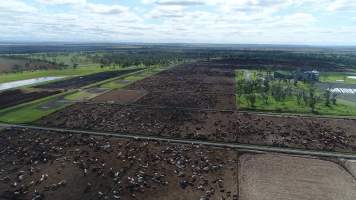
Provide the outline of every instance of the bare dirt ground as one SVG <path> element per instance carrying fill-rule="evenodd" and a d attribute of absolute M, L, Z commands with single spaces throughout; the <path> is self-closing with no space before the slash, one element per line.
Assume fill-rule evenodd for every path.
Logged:
<path fill-rule="evenodd" d="M 237 151 L 189 145 L 178 145 L 154 142 L 126 140 L 101 137 L 91 137 L 84 135 L 75 135 L 41 131 L 21 130 L 1 130 L 0 137 L 0 161 L 1 165 L 0 180 L 0 199 L 43 199 L 60 200 L 64 198 L 69 200 L 74 199 L 142 199 L 154 200 L 159 199 L 176 200 L 199 199 L 225 199 L 237 200 L 238 179 L 237 168 Z"/>
<path fill-rule="evenodd" d="M 118 89 L 113 91 L 112 91 L 99 96 L 92 99 L 93 102 L 97 102 L 101 103 L 106 102 L 112 103 L 127 104 L 135 103 L 136 101 L 147 94 L 147 92 L 143 90 L 130 90 L 122 89 Z"/>
<path fill-rule="evenodd" d="M 36 124 L 44 126 L 117 132 L 131 134 L 138 134 L 218 141 L 235 142 L 248 144 L 269 145 L 281 147 L 290 147 L 317 150 L 348 151 L 356 151 L 356 120 L 319 118 L 267 116 L 255 114 L 240 113 L 236 111 L 235 100 L 234 68 L 227 66 L 219 67 L 213 64 L 200 63 L 179 66 L 133 83 L 125 88 L 129 90 L 148 91 L 146 95 L 140 98 L 131 105 L 127 106 L 102 103 L 79 103 L 39 120 Z M 119 102 L 122 94 L 115 91 L 96 98 L 103 100 L 107 98 L 113 101 Z M 231 110 L 227 113 L 220 110 Z M 216 111 L 209 111 L 205 109 L 211 109 Z M 185 109 L 175 109 L 179 107 Z"/>
<path fill-rule="evenodd" d="M 234 94 L 235 90 L 234 75 L 233 69 L 217 68 L 213 66 L 207 67 L 201 67 L 199 63 L 197 64 L 188 64 L 181 66 L 165 71 L 158 73 L 157 75 L 146 78 L 140 81 L 135 82 L 126 87 L 129 89 L 143 89 L 150 92 L 154 91 L 175 92 L 189 92 L 198 94 L 203 93 Z"/>
<path fill-rule="evenodd" d="M 239 159 L 239 200 L 258 200 L 262 199 L 267 200 L 319 200 L 352 200 L 356 199 L 356 181 L 348 172 L 333 162 L 310 158 L 286 156 L 287 155 L 268 154 L 252 155 L 244 154 Z"/>
<path fill-rule="evenodd" d="M 318 150 L 349 151 L 356 151 L 356 120 L 292 117 L 267 116 L 234 112 L 204 111 L 150 108 L 104 104 L 94 104 L 78 103 L 54 114 L 44 118 L 37 122 L 37 124 L 52 127 L 63 127 L 75 129 L 81 129 L 116 132 L 131 134 L 136 134 L 195 139 L 265 145 L 282 146 Z"/>
<path fill-rule="evenodd" d="M 343 165 L 349 172 L 350 173 L 356 178 L 356 160 L 341 160 L 342 167 Z"/>
<path fill-rule="evenodd" d="M 223 94 L 203 93 L 181 92 L 151 92 L 137 101 L 136 100 L 135 104 L 151 106 L 161 106 L 176 107 L 200 109 L 236 109 L 235 96 L 234 94 Z"/>

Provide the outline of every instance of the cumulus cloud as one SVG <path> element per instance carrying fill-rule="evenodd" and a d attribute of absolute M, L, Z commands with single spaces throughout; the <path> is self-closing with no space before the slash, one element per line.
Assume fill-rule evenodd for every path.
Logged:
<path fill-rule="evenodd" d="M 1 28 L 0 39 L 25 40 L 83 41 L 121 41 L 144 42 L 206 42 L 229 43 L 291 43 L 306 42 L 317 43 L 346 41 L 356 44 L 354 37 L 356 33 L 356 28 L 350 26 L 355 23 L 355 18 L 350 11 L 356 11 L 356 3 L 352 0 L 322 0 L 318 1 L 310 0 L 137 0 L 138 2 L 125 1 L 124 6 L 120 1 L 82 0 L 1 0 L 0 7 L 0 24 Z M 328 9 L 328 14 L 319 14 Z"/>
<path fill-rule="evenodd" d="M 98 14 L 109 14 L 107 15 L 118 14 L 123 13 L 128 11 L 128 8 L 120 5 L 111 5 L 97 4 L 89 3 L 85 6 L 90 12 Z"/>
<path fill-rule="evenodd" d="M 333 0 L 335 1 L 331 1 L 327 7 L 327 10 L 330 11 L 353 11 L 355 14 L 356 8 L 356 1 L 352 0 Z"/>
<path fill-rule="evenodd" d="M 159 1 L 156 1 L 156 4 L 160 5 L 169 6 L 191 6 L 204 5 L 206 4 L 202 1 L 190 0 L 163 0 Z"/>
<path fill-rule="evenodd" d="M 36 1 L 43 4 L 54 5 L 73 5 L 84 4 L 88 2 L 85 0 L 38 0 Z"/>
<path fill-rule="evenodd" d="M 0 4 L 0 12 L 14 12 L 14 14 L 21 12 L 21 13 L 26 12 L 35 12 L 38 10 L 34 7 L 30 6 L 23 2 L 18 0 L 2 0 Z"/>

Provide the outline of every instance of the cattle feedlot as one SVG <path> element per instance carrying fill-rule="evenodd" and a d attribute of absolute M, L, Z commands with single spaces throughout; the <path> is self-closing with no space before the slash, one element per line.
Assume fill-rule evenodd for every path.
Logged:
<path fill-rule="evenodd" d="M 203 200 L 299 200 L 303 199 L 318 200 L 356 200 L 356 107 L 353 99 L 355 84 L 352 78 L 356 65 L 346 65 L 353 62 L 348 54 L 338 53 L 346 60 L 330 61 L 326 50 L 316 48 L 268 49 L 223 48 L 203 47 L 133 45 L 129 47 L 116 44 L 116 48 L 93 46 L 90 51 L 79 51 L 72 46 L 71 52 L 37 53 L 23 52 L 19 64 L 34 59 L 49 69 L 14 71 L 13 63 L 20 58 L 6 55 L 6 61 L 11 60 L 0 76 L 12 81 L 29 79 L 42 74 L 63 76 L 63 79 L 8 89 L 0 92 L 0 199 L 45 199 L 62 200 L 92 199 Z M 59 67 L 58 59 L 64 66 Z M 88 46 L 77 46 L 81 49 Z"/>

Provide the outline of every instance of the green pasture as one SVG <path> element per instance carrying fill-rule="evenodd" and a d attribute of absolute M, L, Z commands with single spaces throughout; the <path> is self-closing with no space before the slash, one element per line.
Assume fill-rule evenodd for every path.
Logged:
<path fill-rule="evenodd" d="M 266 98 L 263 98 L 262 93 L 255 92 L 253 93 L 256 97 L 253 107 L 248 99 L 248 94 L 238 94 L 240 90 L 239 86 L 237 83 L 236 96 L 236 103 L 240 110 L 248 110 L 266 112 L 287 113 L 310 114 L 328 115 L 343 116 L 356 116 L 356 110 L 355 103 L 344 100 L 338 99 L 336 105 L 331 104 L 327 106 L 323 95 L 324 91 L 319 88 L 316 88 L 315 95 L 318 95 L 320 97 L 318 101 L 315 106 L 315 112 L 312 112 L 310 107 L 307 103 L 302 100 L 298 102 L 297 95 L 294 93 L 286 97 L 286 99 L 282 101 L 278 101 L 271 96 L 271 91 L 267 92 L 268 95 L 266 104 Z M 289 84 L 289 86 L 293 87 L 293 91 L 305 91 L 308 95 L 308 90 L 311 86 L 310 83 L 299 82 L 296 84 L 292 84 L 288 82 L 285 82 L 285 85 Z M 244 74 L 248 70 L 237 70 L 235 74 L 236 82 L 240 81 L 246 77 Z M 256 78 L 256 76 L 250 76 L 254 71 L 247 73 L 251 74 L 248 77 Z M 269 83 L 272 83 L 278 80 L 274 80 Z"/>
<path fill-rule="evenodd" d="M 321 82 L 330 83 L 341 83 L 352 84 L 356 84 L 356 77 L 356 73 L 352 73 L 338 72 L 323 72 L 322 74 L 321 72 L 320 80 Z M 351 78 L 353 75 L 355 78 Z"/>
<path fill-rule="evenodd" d="M 86 91 L 91 88 L 97 88 L 116 89 L 121 88 L 131 83 L 123 84 L 118 83 L 117 81 L 122 80 L 130 80 L 135 81 L 140 80 L 146 77 L 151 76 L 167 68 L 160 66 L 155 67 L 146 69 L 117 77 L 93 84 L 84 87 L 79 90 L 75 90 L 66 92 L 34 101 L 27 103 L 22 104 L 8 108 L 0 110 L 0 122 L 11 123 L 30 123 L 50 114 L 71 105 L 77 101 L 88 100 L 97 96 L 97 94 Z M 57 101 L 57 100 L 66 102 L 62 104 L 60 102 L 58 106 L 52 107 L 45 109 L 40 109 L 46 106 L 50 102 Z"/>
<path fill-rule="evenodd" d="M 53 76 L 81 76 L 96 73 L 113 70 L 114 69 L 108 68 L 101 68 L 97 66 L 92 65 L 92 66 L 81 67 L 75 68 L 77 69 L 71 68 L 51 70 L 44 70 L 28 71 L 12 73 L 4 73 L 0 74 L 0 83 L 29 79 L 42 77 Z"/>

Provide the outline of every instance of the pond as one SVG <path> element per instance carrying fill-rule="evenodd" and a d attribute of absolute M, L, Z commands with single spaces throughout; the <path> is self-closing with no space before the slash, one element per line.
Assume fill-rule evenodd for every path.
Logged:
<path fill-rule="evenodd" d="M 64 78 L 64 76 L 47 76 L 49 77 L 44 77 L 29 79 L 17 81 L 8 82 L 4 83 L 0 83 L 0 91 L 1 91 L 5 90 L 19 87 L 24 86 L 32 85 L 33 84 L 37 84 L 49 81 L 58 80 Z"/>

